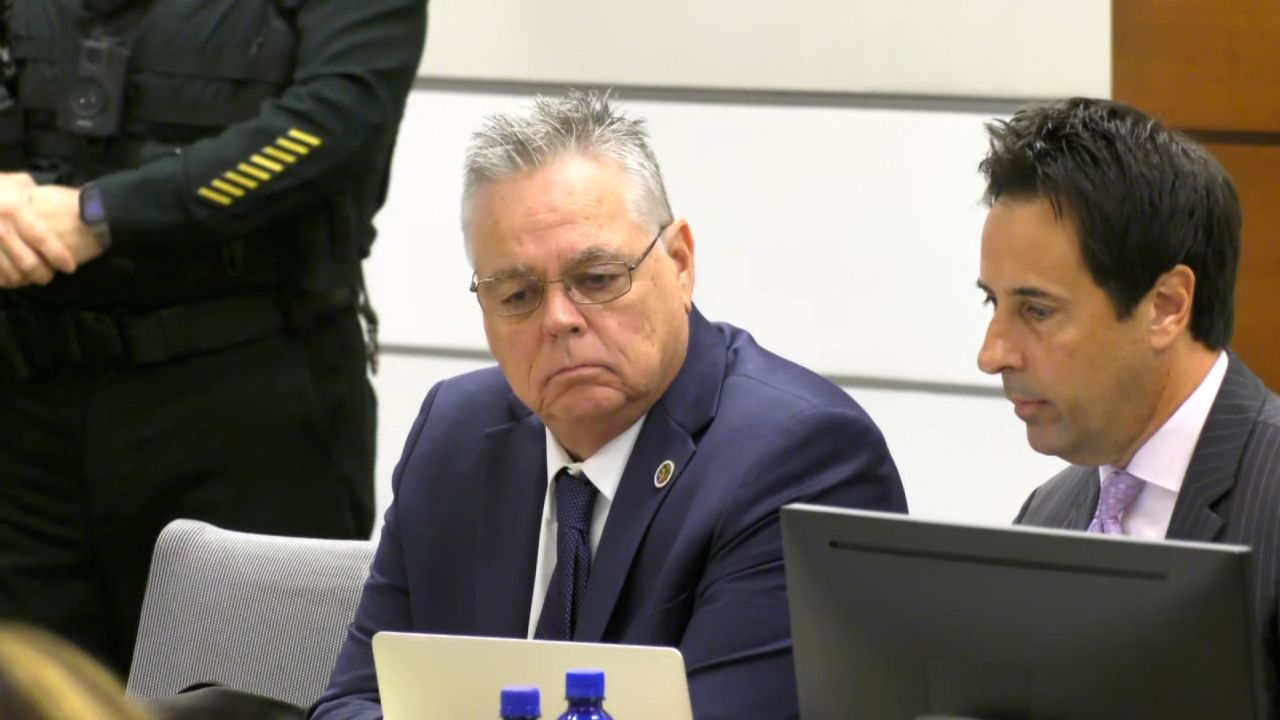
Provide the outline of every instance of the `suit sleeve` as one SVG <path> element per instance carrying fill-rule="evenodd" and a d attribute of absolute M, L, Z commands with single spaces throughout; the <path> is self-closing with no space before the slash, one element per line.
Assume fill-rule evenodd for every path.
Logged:
<path fill-rule="evenodd" d="M 294 215 L 308 203 L 340 186 L 353 169 L 370 162 L 384 163 L 419 62 L 425 38 L 426 0 L 305 0 L 294 19 L 299 41 L 293 82 L 282 95 L 263 104 L 258 116 L 140 167 L 111 173 L 98 179 L 114 240 L 121 247 L 207 241 L 242 235 Z"/>
<path fill-rule="evenodd" d="M 824 408 L 806 412 L 779 425 L 772 442 L 753 461 L 754 474 L 740 485 L 738 495 L 726 505 L 680 647 L 688 670 L 692 707 L 698 720 L 749 717 L 763 720 L 794 717 L 798 706 L 793 665 L 779 511 L 786 503 L 803 502 L 906 513 L 907 505 L 899 475 L 878 428 L 862 413 Z"/>
<path fill-rule="evenodd" d="M 377 720 L 382 714 L 371 645 L 373 635 L 380 631 L 410 630 L 411 616 L 400 532 L 399 505 L 394 499 L 387 511 L 377 550 L 355 615 L 339 653 L 326 691 L 310 710 L 308 717 L 314 720 Z M 404 451 L 392 479 L 393 492 L 398 496 L 406 463 L 420 438 L 440 385 L 430 391 L 412 428 Z"/>

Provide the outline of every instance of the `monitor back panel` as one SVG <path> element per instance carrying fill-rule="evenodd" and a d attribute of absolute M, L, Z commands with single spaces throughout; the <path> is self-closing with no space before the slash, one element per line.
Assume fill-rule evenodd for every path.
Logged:
<path fill-rule="evenodd" d="M 1259 650 L 1253 631 L 1247 548 L 1218 545 L 1105 540 L 1078 533 L 1017 528 L 983 528 L 941 524 L 882 514 L 795 506 L 783 510 L 784 547 L 802 716 L 807 720 L 850 717 L 911 718 L 935 713 L 994 719 L 1254 717 L 1260 690 Z"/>

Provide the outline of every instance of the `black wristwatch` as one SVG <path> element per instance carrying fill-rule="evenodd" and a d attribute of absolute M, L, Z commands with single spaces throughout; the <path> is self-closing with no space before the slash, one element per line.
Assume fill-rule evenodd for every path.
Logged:
<path fill-rule="evenodd" d="M 89 229 L 104 250 L 110 247 L 111 241 L 108 222 L 100 188 L 94 183 L 90 182 L 80 188 L 79 197 L 79 213 L 81 222 Z"/>

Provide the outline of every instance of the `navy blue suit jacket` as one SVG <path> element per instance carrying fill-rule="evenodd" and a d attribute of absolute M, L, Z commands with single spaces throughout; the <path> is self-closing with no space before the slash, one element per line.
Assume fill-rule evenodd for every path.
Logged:
<path fill-rule="evenodd" d="M 784 718 L 798 715 L 778 511 L 787 502 L 806 502 L 895 511 L 907 510 L 900 479 L 879 429 L 846 393 L 819 376 L 760 348 L 744 330 L 707 322 L 695 309 L 690 316 L 689 353 L 673 384 L 647 415 L 615 496 L 596 554 L 574 638 L 579 641 L 675 646 L 683 653 L 696 718 Z M 497 367 L 442 381 L 428 393 L 393 477 L 394 495 L 363 596 L 326 692 L 313 711 L 313 718 L 374 718 L 381 715 L 369 640 L 381 630 L 512 637 L 527 637 L 541 515 L 547 486 L 543 423 L 514 396 Z M 670 458 L 677 472 L 664 488 L 655 487 L 654 470 Z"/>

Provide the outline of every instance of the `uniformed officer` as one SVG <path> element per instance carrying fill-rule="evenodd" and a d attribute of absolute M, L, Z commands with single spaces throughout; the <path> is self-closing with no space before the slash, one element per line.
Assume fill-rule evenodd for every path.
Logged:
<path fill-rule="evenodd" d="M 179 516 L 255 532 L 353 538 L 369 537 L 373 518 L 374 399 L 368 377 L 360 262 L 373 240 L 372 217 L 383 201 L 391 152 L 425 38 L 426 0 L 9 0 L 0 114 L 0 260 L 0 616 L 38 623 L 69 637 L 123 672 L 130 659 L 152 545 L 160 527 Z"/>

